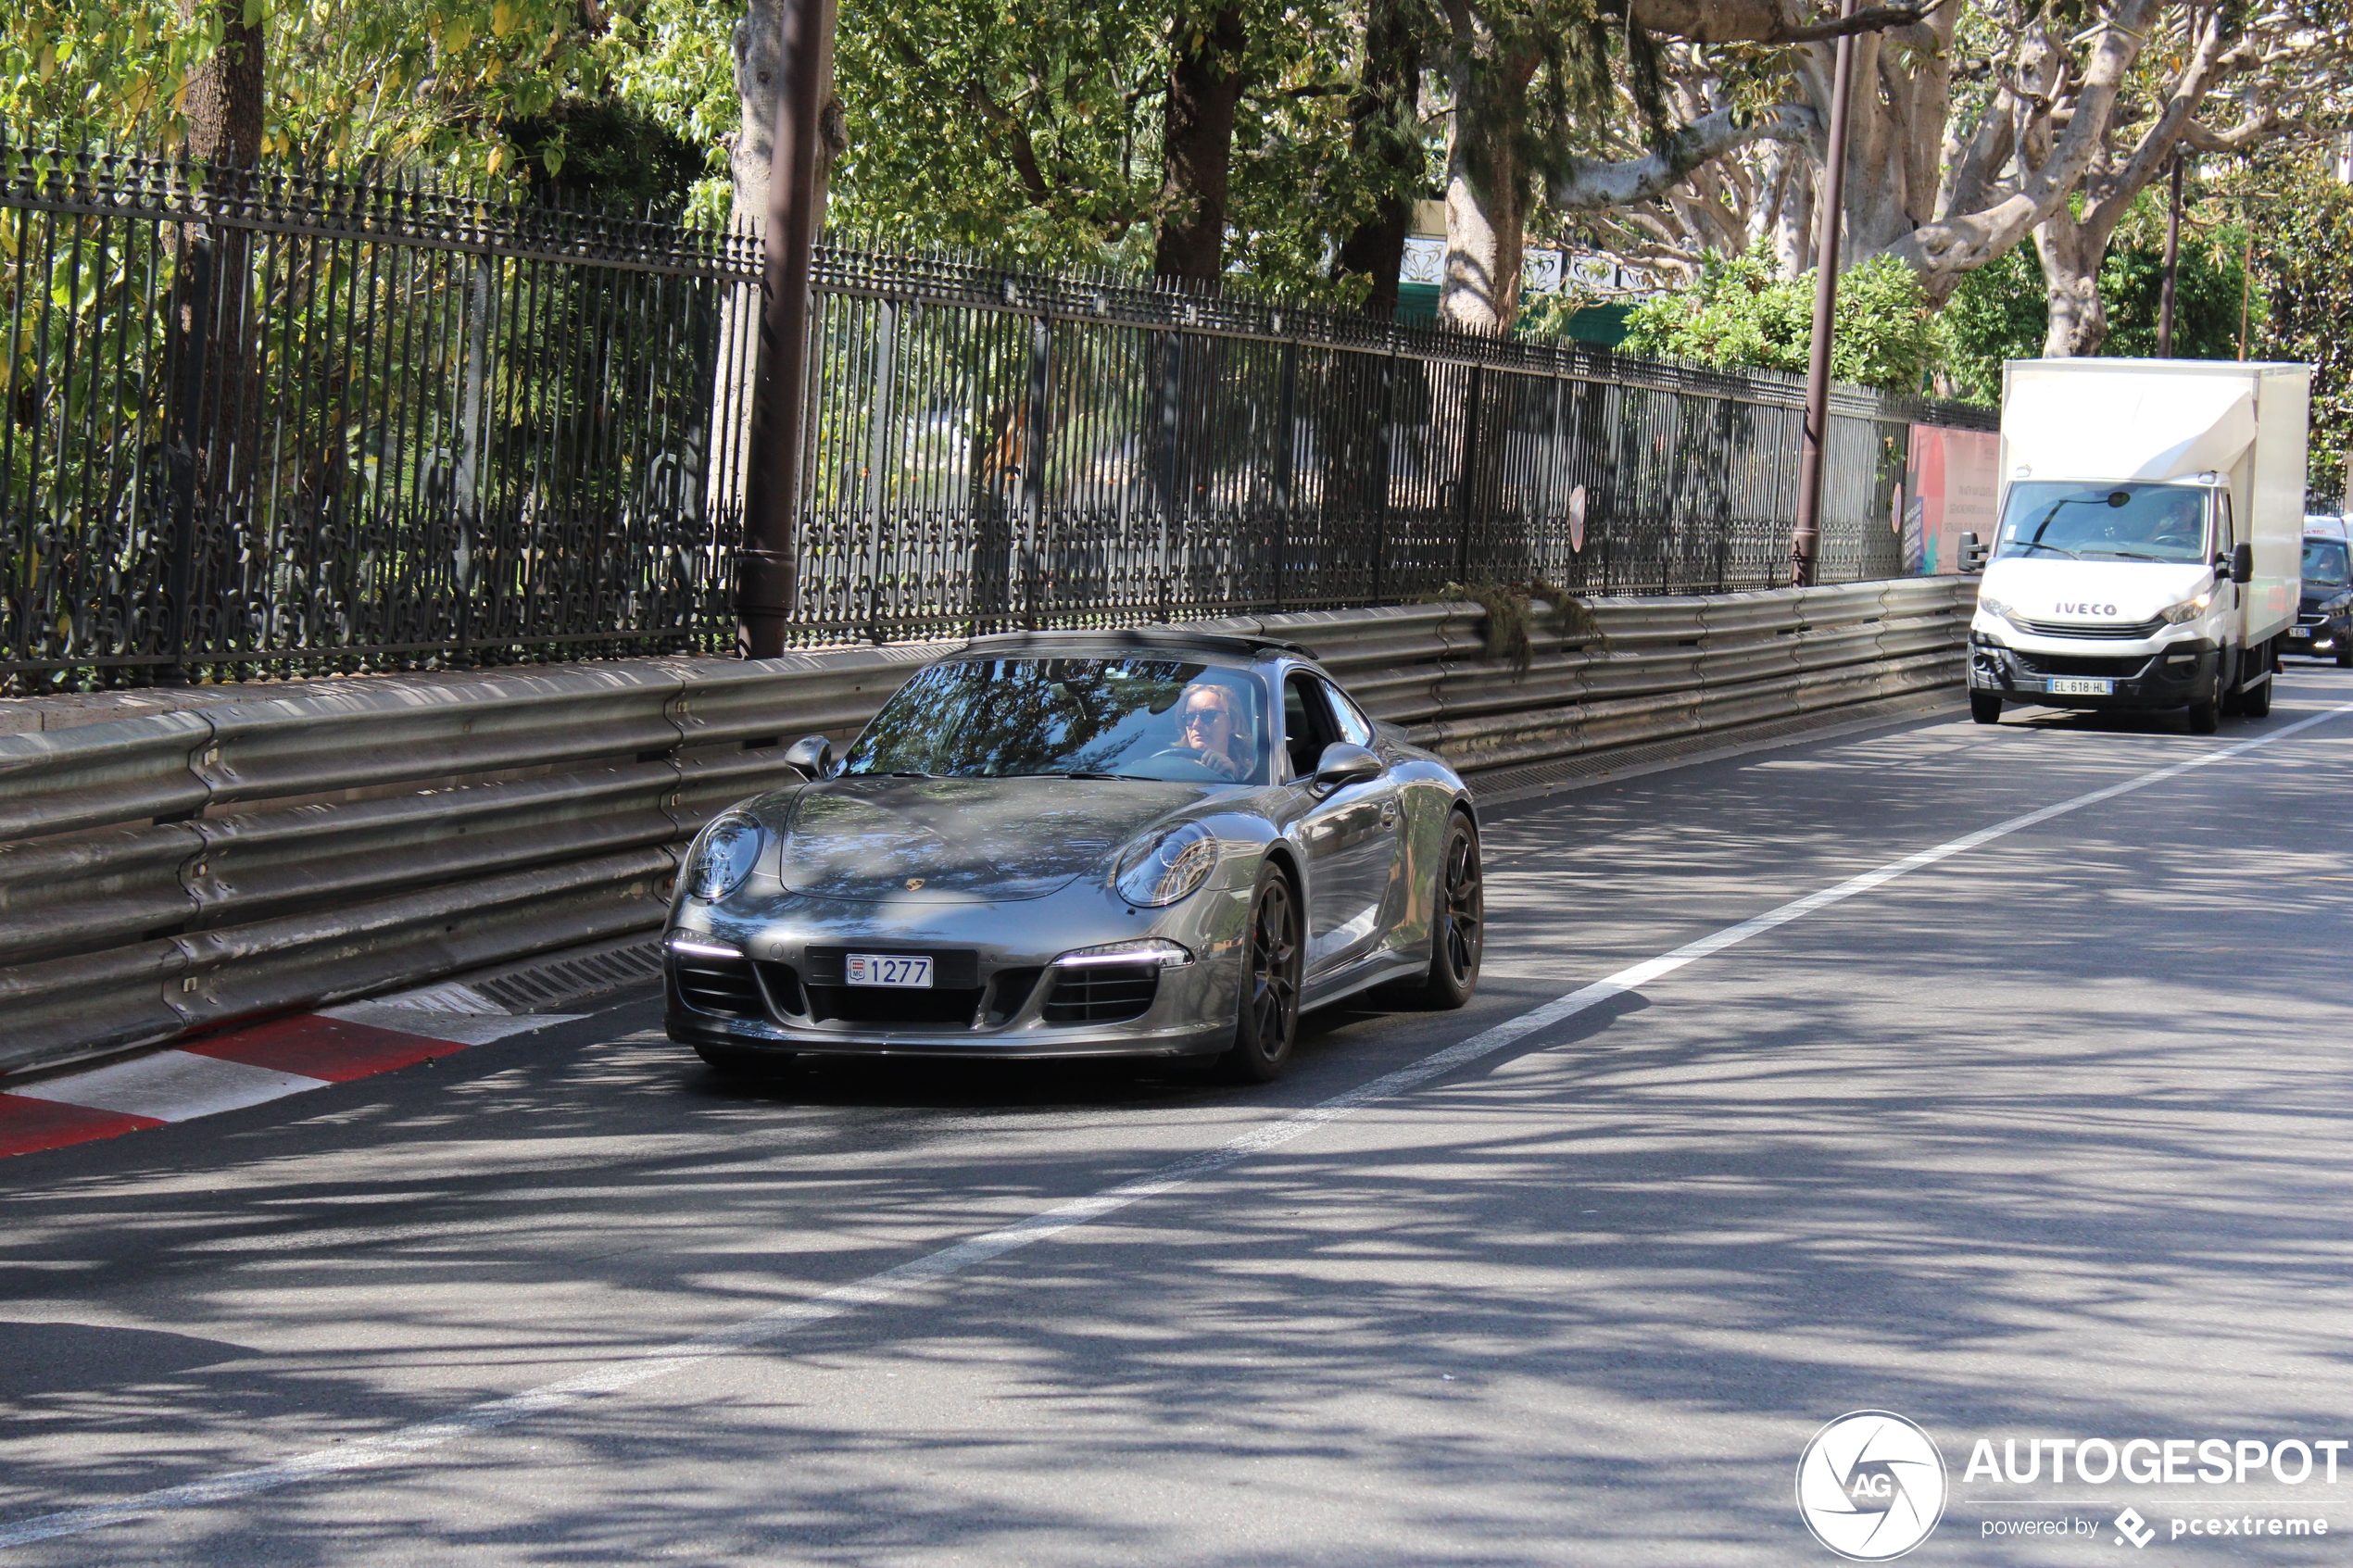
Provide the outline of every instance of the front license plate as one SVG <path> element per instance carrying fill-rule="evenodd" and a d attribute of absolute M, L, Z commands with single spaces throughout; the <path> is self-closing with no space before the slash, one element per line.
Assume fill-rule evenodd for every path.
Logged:
<path fill-rule="evenodd" d="M 2052 695 L 2113 696 L 2114 683 L 2112 679 L 2092 678 L 2053 678 L 2047 682 L 2047 692 Z"/>
<path fill-rule="evenodd" d="M 931 988 L 933 985 L 933 959 L 928 956 L 853 954 L 846 956 L 847 983 L 850 985 L 909 988 Z"/>

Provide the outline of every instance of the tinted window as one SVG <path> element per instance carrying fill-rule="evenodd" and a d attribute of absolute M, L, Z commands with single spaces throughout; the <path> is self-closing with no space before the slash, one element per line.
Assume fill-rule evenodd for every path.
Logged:
<path fill-rule="evenodd" d="M 2020 482 L 2011 485 L 2000 530 L 1996 559 L 2016 557 L 2145 559 L 2183 562 L 2206 560 L 2206 490 L 2201 487 L 2132 482 L 2093 484 L 2072 482 Z"/>
<path fill-rule="evenodd" d="M 1314 773 L 1324 748 L 1339 737 L 1323 694 L 1322 684 L 1305 673 L 1294 672 L 1287 678 L 1284 688 L 1285 740 L 1293 776 L 1305 779 Z"/>
<path fill-rule="evenodd" d="M 1374 744 L 1375 733 L 1371 723 L 1345 693 L 1327 683 L 1324 687 L 1341 738 L 1351 744 L 1368 747 Z"/>
<path fill-rule="evenodd" d="M 2343 587 L 2348 584 L 2347 547 L 2343 542 L 2322 539 L 2307 539 L 2303 546 L 2301 576 L 2308 587 Z"/>
<path fill-rule="evenodd" d="M 1267 737 L 1259 682 L 1243 671 L 1169 659 L 973 659 L 924 669 L 887 703 L 845 758 L 846 774 L 900 773 L 963 777 L 1107 774 L 1186 782 L 1265 783 Z"/>

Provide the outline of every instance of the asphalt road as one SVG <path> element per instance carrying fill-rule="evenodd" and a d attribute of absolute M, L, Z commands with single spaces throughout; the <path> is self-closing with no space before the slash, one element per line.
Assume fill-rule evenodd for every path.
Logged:
<path fill-rule="evenodd" d="M 1154 1068 L 856 1066 L 734 1088 L 663 1041 L 651 999 L 427 1064 L 222 1116 L 0 1163 L 0 1563 L 148 1563 L 1606 1564 L 1825 1563 L 1793 1496 L 1799 1452 L 1827 1420 L 1871 1407 L 1918 1421 L 1942 1447 L 1951 1499 L 1914 1562 L 2066 1562 L 2139 1556 L 2108 1522 L 2128 1504 L 2158 1532 L 2146 1550 L 2232 1562 L 2339 1562 L 2353 1555 L 2353 1449 L 2338 1479 L 2051 1485 L 1963 1474 L 1979 1436 L 2022 1465 L 2034 1439 L 2353 1439 L 2353 1091 L 2347 1085 L 2353 899 L 2353 678 L 2298 665 L 2270 717 L 2200 740 L 2171 727 L 2064 720 L 1932 721 L 1705 763 L 1494 810 L 1486 831 L 1493 930 L 1480 996 L 1463 1014 L 1341 1013 L 1312 1022 L 1291 1076 L 1258 1091 Z M 2330 1537 L 2171 1536 L 2218 1513 L 2327 1519 Z M 1625 970 L 1832 887 L 1842 895 L 1663 972 Z M 128 1499 L 138 1506 L 29 1542 L 12 1525 Z M 1866 886 L 1849 881 L 1939 845 L 1950 852 Z M 2138 780 L 2137 787 L 2022 824 L 2020 815 Z M 2057 1517 L 2069 1537 L 1988 1534 Z M 2260 748 L 2161 771 L 2273 734 Z"/>

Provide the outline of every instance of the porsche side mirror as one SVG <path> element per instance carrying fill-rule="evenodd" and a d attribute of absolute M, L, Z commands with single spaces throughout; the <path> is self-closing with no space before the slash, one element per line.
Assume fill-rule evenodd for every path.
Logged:
<path fill-rule="evenodd" d="M 821 734 L 803 736 L 786 751 L 783 760 L 811 781 L 830 777 L 836 766 L 831 739 Z"/>
<path fill-rule="evenodd" d="M 2242 542 L 2234 546 L 2230 558 L 2229 568 L 2231 580 L 2234 583 L 2243 584 L 2251 582 L 2254 572 L 2254 556 L 2251 543 Z"/>
<path fill-rule="evenodd" d="M 1326 747 L 1321 755 L 1311 784 L 1318 794 L 1326 794 L 1378 777 L 1384 771 L 1384 765 L 1377 754 L 1363 746 L 1344 742 L 1335 742 Z"/>

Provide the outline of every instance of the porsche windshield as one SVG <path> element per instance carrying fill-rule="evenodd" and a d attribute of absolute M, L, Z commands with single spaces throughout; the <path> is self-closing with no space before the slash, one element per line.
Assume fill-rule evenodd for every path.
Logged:
<path fill-rule="evenodd" d="M 2201 487 L 2147 483 L 2019 482 L 2010 485 L 1994 558 L 2027 557 L 2047 559 L 2082 558 L 2202 562 L 2209 558 L 2206 546 L 2207 491 Z"/>
<path fill-rule="evenodd" d="M 986 659 L 936 665 L 920 671 L 887 703 L 845 758 L 843 773 L 974 777 L 1067 776 L 1262 784 L 1268 778 L 1268 730 L 1258 682 L 1245 671 L 1165 659 Z"/>

